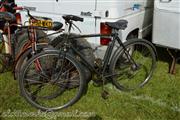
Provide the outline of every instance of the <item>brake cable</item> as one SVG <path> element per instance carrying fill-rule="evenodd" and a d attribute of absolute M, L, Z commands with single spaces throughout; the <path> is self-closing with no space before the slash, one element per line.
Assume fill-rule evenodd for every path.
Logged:
<path fill-rule="evenodd" d="M 78 26 L 76 26 L 73 22 L 72 25 L 74 25 L 75 28 L 78 29 L 78 30 L 81 34 L 82 32 Z"/>

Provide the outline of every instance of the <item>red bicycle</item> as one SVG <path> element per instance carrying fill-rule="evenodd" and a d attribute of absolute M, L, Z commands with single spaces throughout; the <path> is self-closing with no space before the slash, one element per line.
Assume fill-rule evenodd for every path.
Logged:
<path fill-rule="evenodd" d="M 48 47 L 48 43 L 49 39 L 47 37 L 48 35 L 41 31 L 51 29 L 57 31 L 52 34 L 56 34 L 62 32 L 62 28 L 63 24 L 58 22 L 52 22 L 52 21 L 48 19 L 48 20 L 42 18 L 40 19 L 31 15 L 29 10 L 25 8 L 21 7 L 10 7 L 10 4 L 2 4 L 7 8 L 12 9 L 12 11 L 23 10 L 27 11 L 27 15 L 29 16 L 29 25 L 25 26 L 20 23 L 17 23 L 16 20 L 17 20 L 15 14 L 10 12 L 0 12 L 0 21 L 4 21 L 4 25 L 2 28 L 1 38 L 2 38 L 0 45 L 0 72 L 2 73 L 6 69 L 10 67 L 12 67 L 14 72 L 15 72 L 15 77 L 18 79 L 19 72 L 23 63 L 32 56 L 40 51 L 45 47 Z M 38 26 L 38 24 L 36 24 L 40 21 L 49 22 L 48 26 Z M 16 26 L 16 30 L 14 32 L 13 30 Z M 40 33 L 44 33 L 43 35 L 41 34 L 40 36 Z M 22 33 L 27 33 L 25 34 Z"/>

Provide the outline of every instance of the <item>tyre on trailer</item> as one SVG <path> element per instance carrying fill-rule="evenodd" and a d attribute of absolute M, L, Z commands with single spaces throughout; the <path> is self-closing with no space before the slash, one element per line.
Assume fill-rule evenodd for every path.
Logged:
<path fill-rule="evenodd" d="M 85 39 L 83 38 L 79 38 L 77 39 L 72 39 L 71 43 L 72 43 L 75 48 L 82 54 L 87 61 L 87 62 L 93 66 L 94 66 L 95 57 L 93 52 L 93 48 L 92 50 L 90 43 Z M 52 46 L 58 49 L 62 48 L 63 46 L 63 44 L 66 39 L 66 35 L 61 35 L 57 37 L 56 37 L 51 43 Z M 86 73 L 86 77 L 87 81 L 90 81 L 92 78 L 92 74 L 88 68 L 86 68 L 83 64 L 83 68 Z M 69 36 L 73 37 L 71 36 L 76 36 L 76 34 L 72 34 Z M 81 61 L 80 59 L 77 60 Z"/>
<path fill-rule="evenodd" d="M 18 31 L 16 38 L 15 47 L 16 63 L 14 70 L 15 70 L 15 79 L 19 79 L 19 73 L 21 70 L 21 66 L 23 66 L 26 61 L 31 57 L 32 57 L 32 50 L 33 49 L 29 48 L 25 50 L 24 51 L 24 46 L 29 42 L 29 38 L 28 36 L 27 29 L 23 29 L 20 31 Z M 37 45 L 37 52 L 40 52 L 42 49 L 43 48 L 48 46 L 49 39 L 47 38 L 42 38 L 44 39 L 39 39 Z M 46 36 L 46 32 L 45 34 L 42 30 L 36 30 L 37 39 L 39 37 L 41 37 Z"/>
<path fill-rule="evenodd" d="M 15 55 L 17 55 L 23 51 L 24 47 L 29 41 L 29 39 L 27 29 L 23 29 L 17 33 L 16 36 L 15 51 Z M 36 33 L 37 37 L 36 35 L 37 38 L 41 37 L 46 36 L 46 32 L 45 34 L 42 30 L 36 30 Z M 40 39 L 36 42 L 41 43 L 48 43 L 49 42 L 49 38 L 45 37 L 47 38 L 44 38 Z"/>

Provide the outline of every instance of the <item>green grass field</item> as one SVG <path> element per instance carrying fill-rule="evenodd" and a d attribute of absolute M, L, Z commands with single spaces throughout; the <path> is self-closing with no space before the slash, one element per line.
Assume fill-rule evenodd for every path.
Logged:
<path fill-rule="evenodd" d="M 157 64 L 157 68 L 152 79 L 150 81 L 144 88 L 131 92 L 122 92 L 118 90 L 109 84 L 106 87 L 110 94 L 109 98 L 105 100 L 101 98 L 101 87 L 96 87 L 92 85 L 92 83 L 89 84 L 89 88 L 87 94 L 79 101 L 76 104 L 69 108 L 55 113 L 51 113 L 45 114 L 46 113 L 41 113 L 30 105 L 20 96 L 18 86 L 18 82 L 14 80 L 11 73 L 5 73 L 0 75 L 0 120 L 12 120 L 16 120 L 24 119 L 22 120 L 34 119 L 38 119 L 40 120 L 45 119 L 76 120 L 80 119 L 85 120 L 180 120 L 180 65 L 177 65 L 176 74 L 174 75 L 168 74 L 168 61 L 169 57 L 164 49 L 160 51 L 160 59 Z M 31 114 L 36 114 L 38 117 L 32 117 L 33 115 L 29 117 L 23 117 L 19 118 L 18 115 L 21 114 L 21 115 L 26 113 L 30 115 Z M 17 115 L 17 117 L 13 117 L 13 113 Z M 5 117 L 6 113 L 10 116 Z M 71 116 L 75 113 L 75 117 Z M 162 56 L 161 52 L 164 52 Z"/>

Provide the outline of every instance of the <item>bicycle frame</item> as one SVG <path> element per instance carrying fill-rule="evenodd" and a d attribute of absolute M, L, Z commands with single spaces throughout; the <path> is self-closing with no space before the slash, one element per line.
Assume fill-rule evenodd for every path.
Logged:
<path fill-rule="evenodd" d="M 81 53 L 72 45 L 70 47 L 80 58 L 82 61 L 83 65 L 84 65 L 92 72 L 97 73 L 95 74 L 100 74 L 104 77 L 107 78 L 105 77 L 110 77 L 115 75 L 110 75 L 106 76 L 106 71 L 108 67 L 111 57 L 111 55 L 113 51 L 113 49 L 117 40 L 118 44 L 119 42 L 119 46 L 123 46 L 125 48 L 121 40 L 119 39 L 118 35 L 119 34 L 115 32 L 111 34 L 94 34 L 84 35 L 80 35 L 72 37 L 67 38 L 70 40 L 81 38 L 99 37 L 112 37 L 112 41 L 109 44 L 105 53 L 105 55 L 103 59 L 104 63 L 103 61 L 103 67 L 102 65 L 103 70 L 100 72 L 96 70 L 94 66 L 93 66 L 88 62 L 87 61 Z"/>
<path fill-rule="evenodd" d="M 37 50 L 37 46 L 43 45 L 44 46 L 49 44 L 47 43 L 38 43 L 37 45 L 37 41 L 40 39 L 46 37 L 46 36 L 41 37 L 41 38 L 37 38 L 36 35 L 36 30 L 40 29 L 42 28 L 31 26 L 33 25 L 25 26 L 18 24 L 14 24 L 16 23 L 11 24 L 7 22 L 6 21 L 5 28 L 6 33 L 5 31 L 5 33 L 2 31 L 3 36 L 2 45 L 0 49 L 0 52 L 3 52 L 4 53 L 12 58 L 13 66 L 12 64 L 13 72 L 15 72 L 15 69 L 22 55 L 31 48 L 32 51 L 30 52 L 34 55 L 35 54 Z M 27 38 L 28 40 L 20 51 L 16 54 L 15 53 L 15 44 L 11 44 L 15 42 L 10 42 L 12 41 L 11 34 L 12 34 L 11 31 L 11 27 L 13 26 L 17 26 L 21 32 L 22 28 L 28 29 L 27 30 L 28 36 Z M 17 32 L 15 32 L 14 35 L 17 35 Z M 7 61 L 4 61 L 4 64 L 6 64 L 5 62 Z M 15 38 L 14 40 L 16 40 Z M 9 65 L 11 65 L 10 63 Z M 3 50 L 5 51 L 2 51 Z"/>
<path fill-rule="evenodd" d="M 7 41 L 3 39 L 4 44 L 7 44 L 8 46 L 9 47 L 5 46 L 5 53 L 11 55 L 14 57 L 16 56 L 13 56 L 13 54 L 12 47 L 13 47 L 11 43 L 12 38 L 11 37 L 11 26 L 18 26 L 18 24 L 12 24 L 6 23 L 7 27 L 6 25 L 7 30 L 7 34 L 3 33 L 4 34 L 6 35 L 8 39 L 7 40 Z M 30 28 L 29 26 L 23 26 L 18 28 L 27 28 L 28 29 L 29 41 L 31 42 L 31 46 L 32 46 L 36 45 L 34 44 L 36 41 L 36 37 L 35 39 L 36 32 L 34 28 Z M 28 44 L 28 47 L 24 47 L 27 48 L 30 46 Z M 36 48 L 32 49 L 35 50 L 35 49 Z M 15 34 L 16 36 L 16 33 Z"/>
<path fill-rule="evenodd" d="M 113 38 L 111 42 L 109 43 L 103 59 L 104 63 L 103 61 L 103 65 L 102 69 L 103 67 L 102 73 L 98 72 L 92 65 L 87 62 L 87 60 L 85 60 L 84 56 L 77 50 L 76 49 L 72 44 L 70 47 L 75 53 L 81 58 L 82 62 L 91 72 L 95 72 L 97 74 L 101 74 L 103 78 L 114 76 L 115 75 L 106 75 L 105 77 L 106 70 L 109 64 L 112 52 L 113 52 L 114 44 L 115 46 L 116 41 L 118 42 L 119 46 L 123 48 L 124 52 L 127 57 L 127 59 L 129 59 L 137 68 L 137 65 L 135 61 L 134 61 L 129 53 L 126 49 L 126 48 L 123 43 L 118 36 L 117 30 L 113 29 L 111 34 L 94 34 L 80 35 L 72 37 L 69 36 L 71 32 L 71 29 L 73 25 L 77 28 L 78 28 L 79 31 L 79 28 L 74 24 L 73 24 L 73 20 L 69 20 L 71 21 L 65 21 L 66 25 L 65 28 L 66 28 L 65 30 L 67 34 L 66 42 L 70 43 L 69 42 L 69 40 L 71 40 L 79 38 L 83 38 L 98 37 L 111 37 Z"/>

